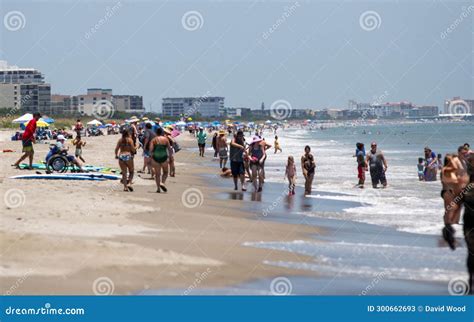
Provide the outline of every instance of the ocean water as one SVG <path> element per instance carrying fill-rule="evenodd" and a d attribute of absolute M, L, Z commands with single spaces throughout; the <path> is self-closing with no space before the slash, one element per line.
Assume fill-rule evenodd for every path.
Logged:
<path fill-rule="evenodd" d="M 298 185 L 303 185 L 304 181 L 301 173 L 299 160 L 306 145 L 310 145 L 317 164 L 314 187 L 319 193 L 309 197 L 362 202 L 362 207 L 347 208 L 338 213 L 307 213 L 308 216 L 324 216 L 328 218 L 349 220 L 391 227 L 401 231 L 439 235 L 442 226 L 443 204 L 440 194 L 441 182 L 419 182 L 417 172 L 417 159 L 423 156 L 424 146 L 430 146 L 434 152 L 443 154 L 456 152 L 458 147 L 466 142 L 474 144 L 474 123 L 470 123 L 425 123 L 390 125 L 358 126 L 340 127 L 323 130 L 290 129 L 281 131 L 278 134 L 283 153 L 275 154 L 271 151 L 266 163 L 266 174 L 268 181 L 283 182 L 284 169 L 288 155 L 293 155 L 297 163 Z M 372 141 L 378 142 L 378 148 L 383 151 L 388 163 L 388 170 L 386 174 L 389 186 L 385 189 L 372 189 L 370 179 L 370 175 L 367 171 L 366 185 L 365 189 L 359 189 L 354 187 L 357 182 L 357 165 L 354 156 L 356 142 L 363 142 L 368 152 Z M 267 140 L 272 142 L 272 133 L 265 133 Z M 333 196 L 334 192 L 345 194 Z"/>
<path fill-rule="evenodd" d="M 323 130 L 289 129 L 278 132 L 283 153 L 276 154 L 270 153 L 266 163 L 266 181 L 284 183 L 284 169 L 288 155 L 294 156 L 297 163 L 298 185 L 303 186 L 299 160 L 306 145 L 310 145 L 317 164 L 313 189 L 318 190 L 311 196 L 305 197 L 320 199 L 322 204 L 328 200 L 341 202 L 342 207 L 335 211 L 326 211 L 314 206 L 311 210 L 288 213 L 286 218 L 307 218 L 303 223 L 317 226 L 328 232 L 315 236 L 313 241 L 248 241 L 244 245 L 254 247 L 286 251 L 299 255 L 311 256 L 313 260 L 308 262 L 302 259 L 289 262 L 276 261 L 264 263 L 315 272 L 319 276 L 328 276 L 327 283 L 322 287 L 330 288 L 341 278 L 351 278 L 356 281 L 371 278 L 404 281 L 416 281 L 441 285 L 460 278 L 466 280 L 465 261 L 466 251 L 462 243 L 455 252 L 450 251 L 439 235 L 443 224 L 443 203 L 440 197 L 441 182 L 419 182 L 417 171 L 417 159 L 423 156 L 424 146 L 430 146 L 435 153 L 446 154 L 456 152 L 459 145 L 466 143 L 474 143 L 474 123 L 410 124 L 336 127 Z M 385 189 L 373 189 L 370 182 L 370 176 L 367 172 L 366 188 L 362 189 L 356 188 L 357 178 L 357 164 L 354 155 L 356 142 L 363 142 L 368 150 L 372 141 L 376 141 L 386 157 L 388 164 L 387 178 L 389 186 Z M 433 294 L 425 285 L 415 289 L 423 294 Z M 457 238 L 462 238 L 462 228 L 457 226 Z M 406 294 L 394 288 L 382 291 Z M 357 291 L 348 286 L 341 294 Z M 266 140 L 271 142 L 272 133 L 265 133 Z M 443 291 L 433 291 L 437 294 L 445 294 L 448 290 L 447 286 Z M 299 223 L 300 219 L 289 219 Z"/>

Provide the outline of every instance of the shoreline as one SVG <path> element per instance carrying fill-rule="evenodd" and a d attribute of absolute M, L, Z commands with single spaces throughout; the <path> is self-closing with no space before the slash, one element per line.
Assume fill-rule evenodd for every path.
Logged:
<path fill-rule="evenodd" d="M 322 195 L 315 198 L 302 197 L 301 186 L 297 186 L 297 195 L 289 198 L 286 194 L 286 184 L 267 182 L 262 194 L 253 194 L 251 186 L 246 193 L 233 191 L 232 178 L 220 178 L 218 161 L 212 159 L 212 153 L 206 149 L 206 158 L 198 158 L 194 138 L 183 132 L 179 140 L 183 150 L 176 156 L 177 178 L 168 178 L 167 186 L 171 190 L 166 194 L 155 194 L 155 181 L 146 179 L 146 175 L 136 175 L 134 193 L 123 193 L 116 183 L 104 182 L 27 181 L 7 179 L 10 175 L 26 172 L 14 170 L 8 166 L 18 153 L 3 154 L 8 161 L 3 163 L 4 183 L 0 189 L 3 195 L 9 189 L 21 189 L 25 196 L 24 206 L 6 211 L 0 226 L 0 242 L 8 247 L 2 248 L 2 265 L 0 269 L 3 294 L 101 294 L 95 285 L 105 279 L 114 294 L 272 294 L 270 287 L 274 278 L 283 277 L 295 282 L 294 294 L 359 294 L 381 272 L 373 265 L 369 272 L 342 274 L 323 265 L 326 259 L 332 260 L 335 267 L 347 265 L 352 269 L 364 267 L 365 262 L 337 262 L 338 258 L 356 257 L 373 248 L 388 244 L 423 247 L 421 251 L 438 252 L 441 245 L 435 236 L 403 232 L 389 227 L 358 222 L 343 218 L 333 219 L 308 214 L 312 211 L 323 213 L 341 213 L 346 208 L 361 207 L 360 202 L 333 199 L 347 194 L 314 190 L 313 195 Z M 375 294 L 446 294 L 445 276 L 439 281 L 427 280 L 417 271 L 411 272 L 421 279 L 406 279 L 396 270 L 385 275 Z M 115 167 L 112 148 L 118 136 L 90 138 L 84 154 L 89 164 Z M 336 277 L 339 282 L 329 291 L 317 292 L 314 287 L 322 288 Z M 322 258 L 298 244 L 308 245 L 327 256 Z M 37 145 L 37 160 L 47 149 L 47 145 Z M 0 141 L 3 146 L 17 148 L 18 142 Z M 138 155 L 135 170 L 141 169 L 142 157 Z M 455 268 L 462 276 L 464 265 L 457 263 Z M 369 243 L 362 237 L 373 237 Z M 329 252 L 325 247 L 336 247 Z M 422 262 L 413 261 L 420 267 Z"/>
<path fill-rule="evenodd" d="M 12 175 L 23 173 L 8 166 L 19 156 L 19 152 L 4 154 L 3 171 L 4 178 L 0 191 L 3 196 L 11 189 L 21 190 L 25 198 L 19 207 L 9 209 L 3 204 L 0 238 L 2 246 L 2 263 L 0 271 L 1 293 L 14 295 L 55 294 L 94 294 L 101 290 L 94 289 L 94 282 L 103 278 L 110 280 L 114 294 L 132 294 L 144 289 L 159 289 L 169 287 L 187 289 L 199 273 L 211 270 L 201 287 L 224 287 L 254 279 L 301 274 L 296 270 L 263 265 L 263 259 L 284 260 L 301 260 L 306 257 L 284 252 L 249 248 L 241 245 L 245 241 L 277 238 L 285 240 L 305 239 L 317 229 L 298 225 L 253 221 L 252 215 L 238 209 L 239 204 L 212 198 L 217 191 L 200 174 L 214 175 L 214 167 L 201 165 L 201 159 L 187 149 L 195 140 L 183 132 L 180 142 L 184 149 L 176 155 L 177 177 L 168 179 L 169 193 L 159 195 L 154 192 L 154 181 L 136 177 L 134 193 L 125 193 L 113 183 L 102 182 L 28 181 L 8 179 Z M 88 144 L 84 151 L 84 158 L 91 164 L 117 167 L 113 158 L 113 147 L 118 136 L 87 138 Z M 202 204 L 189 209 L 182 204 L 183 191 L 190 188 L 197 189 L 203 194 Z M 35 162 L 47 151 L 47 145 L 35 145 Z M 18 142 L 3 141 L 2 146 L 18 151 Z M 139 156 L 135 169 L 141 168 L 142 163 Z M 111 148 L 102 148 L 104 143 Z M 100 160 L 109 160 L 104 165 Z"/>

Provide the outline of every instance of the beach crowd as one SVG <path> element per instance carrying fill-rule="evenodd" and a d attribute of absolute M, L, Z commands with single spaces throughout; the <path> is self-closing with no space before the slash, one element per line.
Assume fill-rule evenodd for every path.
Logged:
<path fill-rule="evenodd" d="M 195 138 L 199 157 L 205 157 L 208 133 L 212 143 L 213 158 L 219 160 L 220 176 L 233 178 L 234 190 L 247 191 L 247 182 L 251 184 L 254 193 L 259 193 L 263 191 L 265 180 L 265 163 L 270 154 L 283 153 L 277 133 L 279 127 L 275 125 L 271 127 L 241 128 L 234 127 L 220 128 L 187 127 L 186 130 Z M 452 225 L 460 223 L 462 209 L 464 209 L 463 224 L 463 231 L 468 250 L 467 266 L 470 278 L 469 282 L 471 293 L 473 288 L 474 264 L 474 153 L 470 148 L 469 143 L 465 143 L 454 153 L 445 155 L 442 161 L 442 154 L 437 154 L 429 147 L 424 147 L 424 157 L 418 158 L 417 169 L 419 181 L 436 181 L 439 173 L 442 186 L 441 194 L 444 204 L 444 226 L 441 234 L 451 249 L 456 249 L 455 230 Z M 123 191 L 134 192 L 133 183 L 138 150 L 142 149 L 143 164 L 138 173 L 148 173 L 156 181 L 156 193 L 168 192 L 166 181 L 169 175 L 173 178 L 176 174 L 175 163 L 175 156 L 181 149 L 175 137 L 183 133 L 171 125 L 164 126 L 158 117 L 153 121 L 133 117 L 120 128 L 120 136 L 115 147 L 114 153 L 121 171 Z M 370 173 L 372 188 L 387 188 L 387 176 L 388 163 L 384 154 L 375 141 L 370 144 L 370 149 L 366 152 L 364 143 L 357 142 L 354 157 L 356 158 L 358 182 L 355 187 L 364 188 L 366 172 Z M 70 155 L 65 144 L 66 139 L 64 135 L 59 134 L 46 157 L 46 162 L 56 154 L 64 154 L 68 161 L 83 171 L 82 165 L 85 161 L 82 150 L 87 146 L 81 135 L 84 129 L 81 121 L 77 120 L 74 130 L 77 134 L 72 142 L 75 148 L 75 155 Z M 36 123 L 42 116 L 36 112 L 27 125 L 21 139 L 23 155 L 12 166 L 19 168 L 22 161 L 28 158 L 29 164 L 23 168 L 32 169 L 34 153 L 33 145 L 36 141 Z M 304 181 L 304 195 L 311 194 L 316 168 L 316 161 L 310 146 L 305 145 L 300 158 L 300 166 Z M 297 167 L 294 155 L 288 155 L 285 170 L 285 178 L 288 183 L 288 196 L 295 195 L 297 176 Z M 263 135 L 265 131 L 270 132 L 273 139 L 272 145 Z M 252 137 L 246 141 L 245 133 Z"/>

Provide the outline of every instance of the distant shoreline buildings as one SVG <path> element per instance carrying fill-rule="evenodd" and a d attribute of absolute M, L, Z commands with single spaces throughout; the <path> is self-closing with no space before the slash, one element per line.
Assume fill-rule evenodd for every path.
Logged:
<path fill-rule="evenodd" d="M 23 68 L 8 65 L 5 61 L 0 61 L 0 109 L 7 109 L 13 111 L 41 112 L 50 115 L 65 114 L 94 115 L 94 111 L 100 106 L 105 104 L 115 112 L 142 115 L 146 113 L 143 103 L 143 97 L 139 95 L 114 95 L 112 89 L 104 88 L 88 88 L 86 94 L 73 95 L 51 94 L 51 84 L 46 82 L 44 76 L 39 70 L 32 68 Z M 288 108 L 284 114 L 284 118 L 293 119 L 344 120 L 369 119 L 416 119 L 429 118 L 474 117 L 474 100 L 454 97 L 445 101 L 442 110 L 437 106 L 416 105 L 407 101 L 380 103 L 359 103 L 351 99 L 346 109 L 331 108 L 319 109 L 312 108 L 300 109 Z M 261 104 L 260 108 L 253 109 L 248 107 L 225 107 L 225 97 L 219 96 L 211 96 L 207 93 L 199 97 L 166 97 L 162 99 L 162 111 L 161 115 L 165 118 L 178 118 L 189 117 L 209 119 L 216 118 L 243 119 L 268 119 L 274 116 L 271 109 L 265 109 L 265 103 Z"/>
<path fill-rule="evenodd" d="M 138 95 L 114 95 L 111 89 L 93 88 L 89 88 L 86 94 L 75 95 L 51 94 L 51 84 L 45 82 L 45 77 L 39 70 L 31 68 L 21 68 L 17 66 L 10 66 L 4 61 L 0 61 L 0 109 L 19 110 L 30 112 L 39 112 L 50 115 L 67 114 L 93 115 L 95 110 L 102 104 L 107 104 L 115 112 L 120 112 L 136 114 L 141 114 L 146 113 L 143 104 L 143 97 Z"/>

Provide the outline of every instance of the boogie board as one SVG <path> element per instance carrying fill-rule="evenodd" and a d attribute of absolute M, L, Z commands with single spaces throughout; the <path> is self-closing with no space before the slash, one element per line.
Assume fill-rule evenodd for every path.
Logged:
<path fill-rule="evenodd" d="M 12 179 L 37 179 L 58 180 L 85 180 L 100 181 L 104 181 L 107 179 L 102 177 L 87 176 L 83 176 L 77 175 L 73 176 L 61 174 L 32 174 L 30 175 L 21 175 L 10 177 Z"/>

